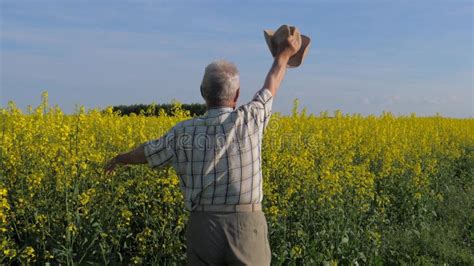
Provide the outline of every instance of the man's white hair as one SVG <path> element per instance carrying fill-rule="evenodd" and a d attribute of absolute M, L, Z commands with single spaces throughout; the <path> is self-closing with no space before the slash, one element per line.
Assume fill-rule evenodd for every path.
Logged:
<path fill-rule="evenodd" d="M 226 102 L 234 99 L 236 93 L 240 86 L 239 79 L 239 73 L 237 67 L 233 63 L 223 60 L 218 60 L 211 63 L 206 67 L 204 75 L 201 86 L 202 95 L 207 102 L 215 104 Z"/>

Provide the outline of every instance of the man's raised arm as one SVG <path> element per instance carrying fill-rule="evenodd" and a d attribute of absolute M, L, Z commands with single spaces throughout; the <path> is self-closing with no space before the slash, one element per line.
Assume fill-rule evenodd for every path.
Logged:
<path fill-rule="evenodd" d="M 275 57 L 273 64 L 266 77 L 263 87 L 263 89 L 268 89 L 271 93 L 273 97 L 275 96 L 285 75 L 288 62 L 291 56 L 297 53 L 301 46 L 301 42 L 299 42 L 294 36 L 289 36 L 285 42 L 281 43 L 276 56 Z"/>

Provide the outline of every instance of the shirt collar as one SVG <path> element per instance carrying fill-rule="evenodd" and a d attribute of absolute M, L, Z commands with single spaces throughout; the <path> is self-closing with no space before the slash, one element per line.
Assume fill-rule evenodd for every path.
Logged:
<path fill-rule="evenodd" d="M 208 109 L 205 114 L 205 116 L 210 117 L 216 117 L 224 113 L 232 112 L 234 109 L 230 107 L 215 107 Z"/>

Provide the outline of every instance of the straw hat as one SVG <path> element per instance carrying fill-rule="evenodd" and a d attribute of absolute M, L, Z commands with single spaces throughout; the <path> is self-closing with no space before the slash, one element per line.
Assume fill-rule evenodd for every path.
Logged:
<path fill-rule="evenodd" d="M 273 57 L 275 57 L 278 49 L 278 45 L 287 39 L 290 35 L 296 37 L 299 43 L 301 41 L 301 47 L 299 51 L 289 59 L 288 63 L 288 67 L 297 67 L 300 65 L 307 54 L 311 42 L 310 38 L 304 35 L 301 35 L 299 31 L 296 27 L 287 25 L 281 25 L 275 32 L 272 30 L 264 30 L 264 36 L 267 44 Z"/>

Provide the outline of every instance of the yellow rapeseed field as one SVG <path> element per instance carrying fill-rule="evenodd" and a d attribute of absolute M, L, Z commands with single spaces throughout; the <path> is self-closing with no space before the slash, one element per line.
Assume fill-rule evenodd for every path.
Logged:
<path fill-rule="evenodd" d="M 472 193 L 474 134 L 474 119 L 459 119 L 436 117 L 397 116 L 387 113 L 377 116 L 346 115 L 341 113 L 312 115 L 295 111 L 288 116 L 274 114 L 266 131 L 263 150 L 264 210 L 269 221 L 270 239 L 274 264 L 321 264 L 427 262 L 472 263 L 473 216 L 461 212 L 472 210 L 472 200 L 465 202 L 453 201 L 452 190 Z M 75 263 L 180 264 L 185 258 L 184 230 L 187 218 L 175 173 L 171 168 L 152 170 L 144 166 L 121 168 L 112 175 L 103 174 L 103 164 L 114 155 L 128 150 L 147 140 L 159 137 L 177 122 L 189 118 L 189 114 L 176 106 L 173 117 L 163 114 L 157 117 L 144 115 L 121 116 L 108 109 L 104 111 L 79 109 L 74 115 L 66 115 L 57 107 L 48 107 L 46 96 L 40 106 L 23 113 L 12 103 L 0 111 L 0 264 L 45 262 L 71 264 Z M 453 239 L 436 238 L 430 234 L 446 232 L 454 234 Z M 459 207 L 460 214 L 450 214 L 448 203 Z M 453 227 L 437 221 L 449 221 L 453 217 Z"/>

